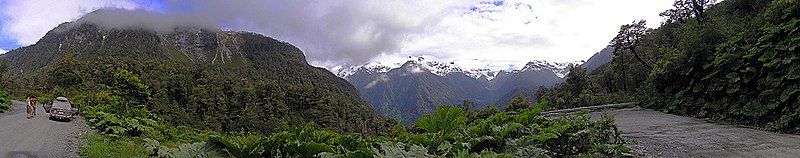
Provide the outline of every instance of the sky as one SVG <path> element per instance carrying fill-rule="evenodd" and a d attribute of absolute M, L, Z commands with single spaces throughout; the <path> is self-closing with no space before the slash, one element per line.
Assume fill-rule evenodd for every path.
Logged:
<path fill-rule="evenodd" d="M 156 13 L 126 18 L 98 17 L 95 21 L 115 27 L 146 24 L 159 25 L 157 29 L 174 25 L 196 24 L 226 29 L 256 32 L 289 42 L 303 50 L 310 64 L 326 68 L 334 72 L 345 67 L 379 60 L 404 58 L 423 55 L 453 62 L 467 68 L 507 69 L 511 67 L 519 67 L 532 60 L 543 60 L 555 62 L 567 62 L 585 60 L 605 47 L 616 34 L 620 26 L 641 19 L 647 20 L 649 27 L 658 27 L 663 19 L 657 14 L 671 7 L 673 0 L 462 0 L 454 1 L 432 0 L 399 1 L 345 0 L 245 0 L 233 1 L 193 0 L 189 1 L 165 0 L 148 1 L 144 0 L 0 0 L 0 53 L 33 44 L 48 31 L 63 22 L 75 21 L 83 15 L 98 9 L 109 8 Z"/>

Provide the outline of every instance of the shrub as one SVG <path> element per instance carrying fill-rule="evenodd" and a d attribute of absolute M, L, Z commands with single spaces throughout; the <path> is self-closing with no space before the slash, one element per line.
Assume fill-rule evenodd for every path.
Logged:
<path fill-rule="evenodd" d="M 8 93 L 3 90 L 0 90 L 0 113 L 1 113 L 5 110 L 7 110 L 11 108 L 11 101 L 8 97 Z"/>
<path fill-rule="evenodd" d="M 450 134 L 466 126 L 467 117 L 463 114 L 463 109 L 458 108 L 449 106 L 441 106 L 436 108 L 435 113 L 431 115 L 427 115 L 420 118 L 416 125 L 419 128 L 429 133 L 434 133 L 441 132 L 445 134 Z"/>
<path fill-rule="evenodd" d="M 104 134 L 108 134 L 112 136 L 119 136 L 126 135 L 137 136 L 145 132 L 152 130 L 157 123 L 157 122 L 151 119 L 138 117 L 122 117 L 118 115 L 107 113 L 101 111 L 96 113 L 89 121 L 93 126 L 95 128 Z"/>
<path fill-rule="evenodd" d="M 225 156 L 221 153 L 212 146 L 206 143 L 202 142 L 196 142 L 198 143 L 187 144 L 183 144 L 175 148 L 164 148 L 159 150 L 157 154 L 161 157 L 172 158 L 220 158 Z"/>
<path fill-rule="evenodd" d="M 110 138 L 100 135 L 94 134 L 96 135 L 89 135 L 86 137 L 89 145 L 80 149 L 79 154 L 82 157 L 100 158 L 117 157 L 143 157 L 147 156 L 147 150 L 140 144 L 144 143 L 128 138 Z"/>

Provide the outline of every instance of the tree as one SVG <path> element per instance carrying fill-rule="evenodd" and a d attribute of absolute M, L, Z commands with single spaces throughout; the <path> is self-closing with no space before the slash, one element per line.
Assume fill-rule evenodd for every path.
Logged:
<path fill-rule="evenodd" d="M 476 103 L 468 100 L 464 100 L 462 104 L 458 105 L 459 108 L 466 110 L 471 110 L 475 109 Z"/>
<path fill-rule="evenodd" d="M 2 75 L 6 73 L 8 68 L 7 60 L 5 57 L 4 59 L 0 59 L 0 75 Z"/>
<path fill-rule="evenodd" d="M 577 96 L 578 95 L 585 90 L 590 88 L 591 87 L 590 82 L 588 78 L 587 70 L 584 68 L 577 66 L 570 68 L 570 72 L 566 77 L 566 79 L 565 84 L 569 87 L 571 92 L 573 96 Z"/>
<path fill-rule="evenodd" d="M 527 108 L 532 106 L 532 103 L 527 99 L 525 99 L 522 95 L 518 95 L 508 103 L 507 111 L 517 111 L 520 109 L 522 109 Z"/>
<path fill-rule="evenodd" d="M 651 65 L 645 62 L 636 51 L 636 47 L 641 43 L 642 37 L 649 33 L 651 30 L 646 27 L 646 20 L 641 20 L 637 22 L 635 21 L 630 24 L 622 25 L 618 34 L 610 43 L 615 48 L 614 52 L 615 56 L 622 56 L 622 50 L 627 50 L 634 55 L 637 60 L 643 65 L 648 68 L 651 68 Z"/>
<path fill-rule="evenodd" d="M 705 10 L 712 4 L 716 2 L 716 0 L 676 0 L 673 5 L 675 8 L 667 10 L 659 14 L 661 16 L 666 18 L 665 23 L 682 22 L 695 16 L 697 20 L 700 21 L 704 18 Z"/>

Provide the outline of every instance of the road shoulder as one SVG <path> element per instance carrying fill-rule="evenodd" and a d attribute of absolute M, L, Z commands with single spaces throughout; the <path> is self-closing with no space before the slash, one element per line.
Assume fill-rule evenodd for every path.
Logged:
<path fill-rule="evenodd" d="M 672 115 L 647 109 L 623 109 L 598 112 L 591 113 L 593 118 L 598 118 L 604 115 L 613 115 L 619 129 L 623 132 L 623 136 L 635 141 L 629 146 L 643 157 L 795 157 L 800 154 L 800 135 L 784 134 L 728 125 L 722 125 L 709 122 L 702 119 Z"/>

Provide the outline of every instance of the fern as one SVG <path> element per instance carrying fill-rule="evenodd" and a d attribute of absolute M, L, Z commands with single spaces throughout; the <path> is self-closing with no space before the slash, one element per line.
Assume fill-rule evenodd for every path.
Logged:
<path fill-rule="evenodd" d="M 441 106 L 436 108 L 434 115 L 427 115 L 422 117 L 417 123 L 417 127 L 426 131 L 426 132 L 433 133 L 442 132 L 446 134 L 450 134 L 456 132 L 466 126 L 466 122 L 467 118 L 464 114 L 462 109 L 454 107 L 446 106 Z"/>
<path fill-rule="evenodd" d="M 166 148 L 159 150 L 158 155 L 162 157 L 173 158 L 217 158 L 226 157 L 222 153 L 218 152 L 214 147 L 203 142 L 196 142 L 198 143 L 187 144 L 183 144 L 175 148 Z"/>

